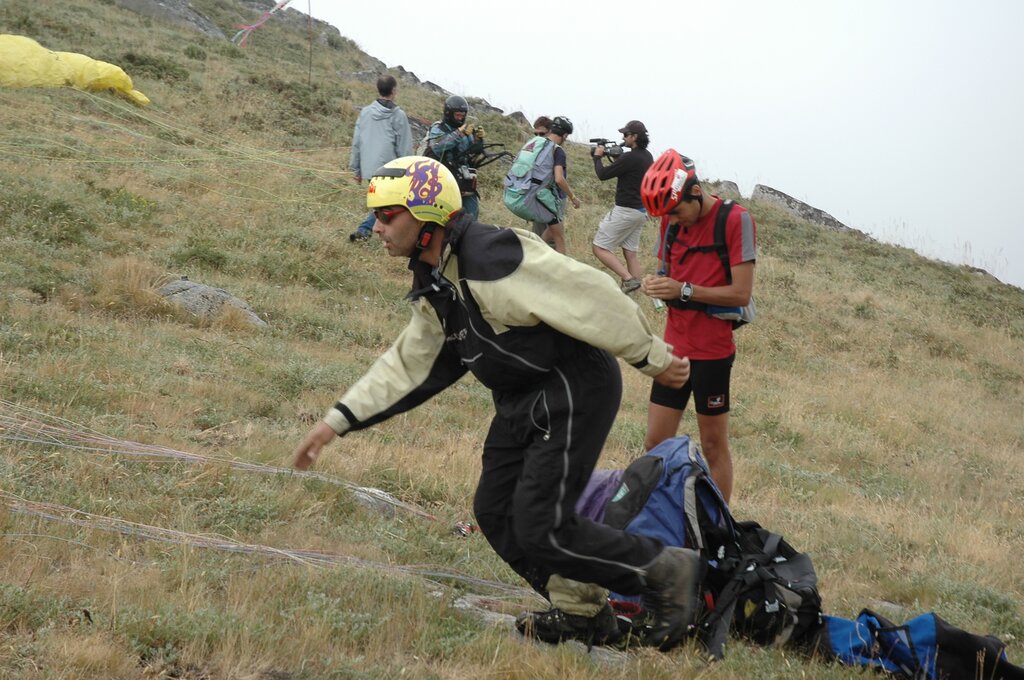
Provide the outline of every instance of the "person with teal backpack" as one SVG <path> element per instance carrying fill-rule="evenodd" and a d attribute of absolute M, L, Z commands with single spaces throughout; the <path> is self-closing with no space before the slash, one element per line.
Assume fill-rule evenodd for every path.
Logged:
<path fill-rule="evenodd" d="M 517 155 L 504 181 L 503 203 L 512 213 L 528 221 L 548 225 L 541 235 L 542 240 L 552 242 L 559 253 L 566 253 L 564 229 L 564 202 L 567 197 L 577 209 L 581 204 L 568 184 L 566 155 L 562 146 L 573 130 L 572 122 L 564 116 L 556 116 L 552 121 L 549 133 L 545 136 L 536 136 L 525 144 Z"/>

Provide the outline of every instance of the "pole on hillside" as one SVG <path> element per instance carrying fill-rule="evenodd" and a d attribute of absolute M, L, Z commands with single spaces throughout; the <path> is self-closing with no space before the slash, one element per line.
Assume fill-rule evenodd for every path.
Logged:
<path fill-rule="evenodd" d="M 308 31 L 309 39 L 309 55 L 308 78 L 308 86 L 311 90 L 312 59 L 313 57 L 313 33 L 311 9 L 311 0 L 307 0 Z"/>

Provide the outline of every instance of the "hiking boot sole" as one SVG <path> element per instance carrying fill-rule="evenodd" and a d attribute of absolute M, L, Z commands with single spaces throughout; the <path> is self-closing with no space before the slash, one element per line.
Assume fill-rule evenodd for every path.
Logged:
<path fill-rule="evenodd" d="M 670 583 L 655 596 L 666 601 L 654 609 L 660 615 L 656 617 L 651 633 L 646 640 L 646 644 L 657 647 L 662 651 L 667 651 L 677 645 L 686 637 L 689 627 L 693 620 L 697 596 L 697 581 L 699 561 L 698 553 L 689 549 L 671 547 L 664 549 L 670 553 L 666 557 L 670 559 L 668 565 L 671 569 Z M 659 565 L 664 570 L 666 565 Z"/>

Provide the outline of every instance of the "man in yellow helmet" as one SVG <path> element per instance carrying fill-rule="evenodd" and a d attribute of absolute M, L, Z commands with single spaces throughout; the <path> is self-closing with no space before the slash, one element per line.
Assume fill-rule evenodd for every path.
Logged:
<path fill-rule="evenodd" d="M 697 571 L 696 552 L 680 548 L 667 548 L 655 539 L 626 533 L 578 516 L 574 507 L 596 463 L 619 406 L 622 386 L 616 355 L 661 383 L 678 389 L 689 377 L 689 364 L 653 333 L 634 302 L 621 294 L 608 276 L 554 251 L 529 232 L 478 223 L 463 211 L 458 182 L 438 160 L 415 156 L 396 159 L 377 170 L 368 186 L 367 203 L 378 218 L 373 228 L 391 257 L 410 257 L 412 320 L 388 351 L 336 403 L 295 449 L 293 464 L 300 469 L 308 468 L 332 439 L 365 428 L 420 405 L 469 371 L 493 392 L 496 412 L 483 446 L 482 471 L 473 508 L 480 529 L 499 556 L 546 598 L 551 578 L 593 583 L 626 594 L 644 594 L 656 620 L 650 642 L 666 650 L 681 641 L 693 616 Z M 616 636 L 618 628 L 607 606 L 595 616 L 569 624 L 604 642 Z"/>

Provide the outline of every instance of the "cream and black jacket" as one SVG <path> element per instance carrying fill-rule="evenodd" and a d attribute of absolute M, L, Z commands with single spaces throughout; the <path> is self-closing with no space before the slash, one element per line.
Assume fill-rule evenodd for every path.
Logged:
<path fill-rule="evenodd" d="M 654 335 L 636 304 L 623 293 L 607 274 L 559 254 L 529 232 L 473 222 L 469 216 L 460 215 L 444 230 L 446 240 L 437 269 L 421 263 L 413 263 L 412 320 L 391 348 L 345 393 L 324 419 L 339 434 L 364 428 L 411 409 L 443 390 L 469 371 L 484 385 L 497 393 L 537 389 L 556 365 L 573 360 L 585 344 L 610 352 L 651 377 L 665 370 L 671 362 L 670 347 Z"/>

